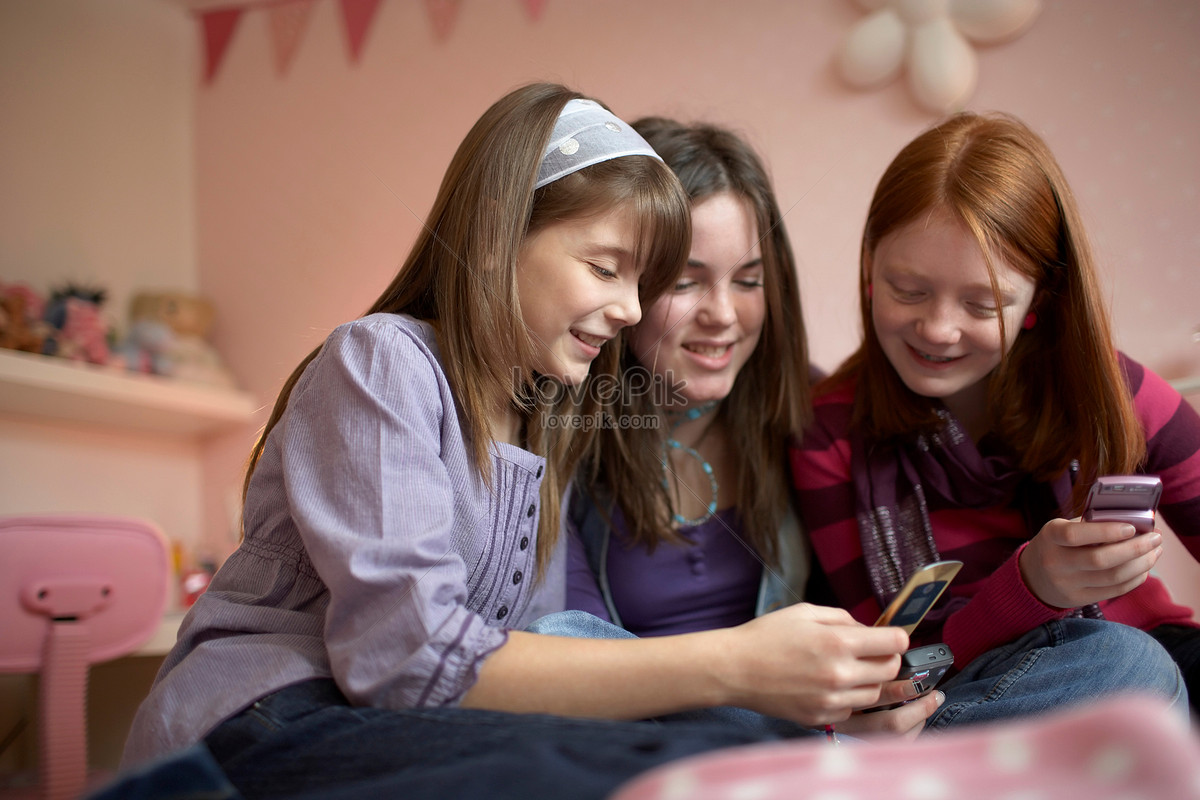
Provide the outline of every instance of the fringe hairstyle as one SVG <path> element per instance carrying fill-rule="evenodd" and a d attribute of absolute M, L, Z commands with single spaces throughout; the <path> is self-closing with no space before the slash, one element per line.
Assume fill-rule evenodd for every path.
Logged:
<path fill-rule="evenodd" d="M 1079 475 L 1073 500 L 1078 513 L 1086 490 L 1098 475 L 1133 472 L 1145 457 L 1145 442 L 1117 356 L 1092 254 L 1073 195 L 1058 164 L 1044 141 L 1022 122 L 1006 114 L 956 114 L 919 135 L 896 156 L 880 180 L 870 206 L 862 240 L 859 300 L 865 341 L 817 391 L 856 377 L 858 389 L 852 420 L 874 441 L 937 428 L 933 401 L 909 391 L 884 354 L 874 329 L 868 292 L 871 259 L 879 241 L 931 210 L 944 209 L 962 221 L 979 242 L 999 305 L 995 259 L 1000 258 L 1035 282 L 1036 325 L 1030 330 L 1006 331 L 1000 319 L 1002 345 L 1015 335 L 1015 343 L 988 379 L 988 428 L 1016 459 L 1021 469 L 1041 481 L 1053 480 L 1078 459 Z"/>
<path fill-rule="evenodd" d="M 563 105 L 580 94 L 557 84 L 540 83 L 517 88 L 491 106 L 473 126 L 451 160 L 429 215 L 400 272 L 365 313 L 406 314 L 435 324 L 442 362 L 480 477 L 490 485 L 490 414 L 510 403 L 524 414 L 526 447 L 548 459 L 542 485 L 537 550 L 540 577 L 557 540 L 561 494 L 592 434 L 572 426 L 548 426 L 542 423 L 549 414 L 601 413 L 604 400 L 584 387 L 547 389 L 548 380 L 535 375 L 532 365 L 533 349 L 520 312 L 516 275 L 519 249 L 527 236 L 557 221 L 587 217 L 627 203 L 638 223 L 635 260 L 642 268 L 639 294 L 649 303 L 675 281 L 686 260 L 691 225 L 686 196 L 670 169 L 656 159 L 639 155 L 612 159 L 580 170 L 535 191 L 533 187 L 544 150 Z M 320 351 L 319 346 L 298 365 L 283 386 L 268 422 L 252 451 L 243 488 L 244 500 L 267 437 L 285 411 L 291 391 L 306 367 Z M 615 373 L 620 338 L 593 362 L 590 379 Z"/>
<path fill-rule="evenodd" d="M 678 175 L 693 205 L 719 192 L 729 192 L 746 200 L 754 215 L 762 252 L 766 317 L 758 345 L 736 379 L 733 388 L 716 413 L 716 422 L 728 431 L 734 460 L 738 465 L 736 503 L 748 541 L 771 564 L 779 563 L 776 542 L 780 522 L 790 498 L 785 447 L 812 418 L 807 345 L 793 254 L 766 169 L 752 149 L 731 131 L 707 124 L 687 125 L 666 118 L 648 117 L 632 124 Z M 671 503 L 662 483 L 662 455 L 667 428 L 664 420 L 658 429 L 621 429 L 617 426 L 601 431 L 594 456 L 585 467 L 583 482 L 602 487 L 619 500 L 632 542 L 652 550 L 661 541 L 680 541 L 671 523 Z M 670 388 L 659 385 L 657 392 L 629 382 L 645 380 L 646 371 L 627 345 L 622 352 L 621 414 L 644 416 L 662 414 L 659 402 Z"/>

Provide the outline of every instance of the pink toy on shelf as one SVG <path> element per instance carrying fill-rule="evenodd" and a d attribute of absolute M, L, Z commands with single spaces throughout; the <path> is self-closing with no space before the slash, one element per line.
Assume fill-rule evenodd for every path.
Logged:
<path fill-rule="evenodd" d="M 108 326 L 102 315 L 98 304 L 70 296 L 65 301 L 65 321 L 59 335 L 59 351 L 58 355 L 76 360 L 100 365 L 107 364 L 109 357 L 109 349 L 107 344 Z"/>
<path fill-rule="evenodd" d="M 158 628 L 167 603 L 170 568 L 166 538 L 154 525 L 138 519 L 103 516 L 23 516 L 0 519 L 0 628 L 0 672 L 39 673 L 39 772 L 41 797 L 52 800 L 80 797 L 87 785 L 86 694 L 89 665 L 135 652 Z"/>

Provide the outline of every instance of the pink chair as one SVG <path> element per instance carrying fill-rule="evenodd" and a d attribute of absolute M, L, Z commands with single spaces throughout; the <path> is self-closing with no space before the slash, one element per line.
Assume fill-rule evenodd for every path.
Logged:
<path fill-rule="evenodd" d="M 167 603 L 170 568 L 166 539 L 154 525 L 138 519 L 100 516 L 25 516 L 0 519 L 0 672 L 39 673 L 39 795 L 50 800 L 74 800 L 87 789 L 86 691 L 89 665 L 132 653 L 149 638 L 159 625 Z"/>

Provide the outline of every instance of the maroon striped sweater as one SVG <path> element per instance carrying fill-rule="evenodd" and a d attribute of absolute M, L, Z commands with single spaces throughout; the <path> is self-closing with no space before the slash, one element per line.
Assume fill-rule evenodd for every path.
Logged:
<path fill-rule="evenodd" d="M 944 641 L 952 648 L 958 667 L 1048 621 L 1066 616 L 1069 612 L 1044 605 L 1023 585 L 1016 556 L 1044 521 L 1031 531 L 1018 501 L 990 508 L 967 508 L 931 498 L 929 511 L 935 541 L 942 558 L 962 560 L 965 565 L 946 594 L 970 600 L 947 617 L 942 627 L 925 624 L 914 633 L 913 642 Z M 814 423 L 789 454 L 803 523 L 812 542 L 817 564 L 825 572 L 837 603 L 861 622 L 871 625 L 882 610 L 870 588 L 858 531 L 848 436 L 853 384 L 817 398 Z M 1159 376 L 1122 355 L 1121 362 L 1134 397 L 1135 408 L 1146 432 L 1148 450 L 1144 473 L 1160 475 L 1165 486 L 1159 512 L 1194 556 L 1200 561 L 1200 415 Z M 1106 618 L 1148 630 L 1163 624 L 1197 625 L 1191 610 L 1174 602 L 1159 579 L 1152 576 L 1136 590 L 1100 604 Z"/>

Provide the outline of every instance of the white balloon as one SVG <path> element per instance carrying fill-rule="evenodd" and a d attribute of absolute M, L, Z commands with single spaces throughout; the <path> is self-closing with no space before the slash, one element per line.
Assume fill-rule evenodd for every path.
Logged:
<path fill-rule="evenodd" d="M 867 17 L 854 26 L 843 41 L 837 55 L 837 68 L 846 82 L 856 88 L 872 88 L 888 82 L 906 69 L 911 92 L 918 104 L 928 110 L 943 113 L 964 107 L 975 88 L 978 72 L 977 58 L 969 40 L 987 44 L 1014 38 L 1028 28 L 1041 11 L 1043 0 L 855 0 L 858 5 L 871 11 Z"/>
<path fill-rule="evenodd" d="M 958 29 L 970 39 L 983 43 L 995 43 L 1018 35 L 1024 31 L 1040 13 L 1042 5 L 1041 0 L 951 0 L 950 14 Z"/>
<path fill-rule="evenodd" d="M 911 44 L 907 67 L 910 87 L 918 103 L 926 109 L 942 113 L 960 109 L 970 97 L 975 87 L 977 76 L 977 62 L 973 49 L 948 18 L 940 18 L 917 26 L 911 33 Z"/>
<path fill-rule="evenodd" d="M 903 21 L 911 26 L 918 25 L 936 18 L 946 16 L 949 12 L 949 0 L 891 0 L 890 6 L 895 9 Z"/>
<path fill-rule="evenodd" d="M 906 27 L 893 9 L 886 8 L 873 13 L 853 27 L 843 43 L 839 54 L 838 65 L 842 77 L 854 87 L 866 88 L 882 84 L 894 78 L 902 67 L 906 41 Z"/>

